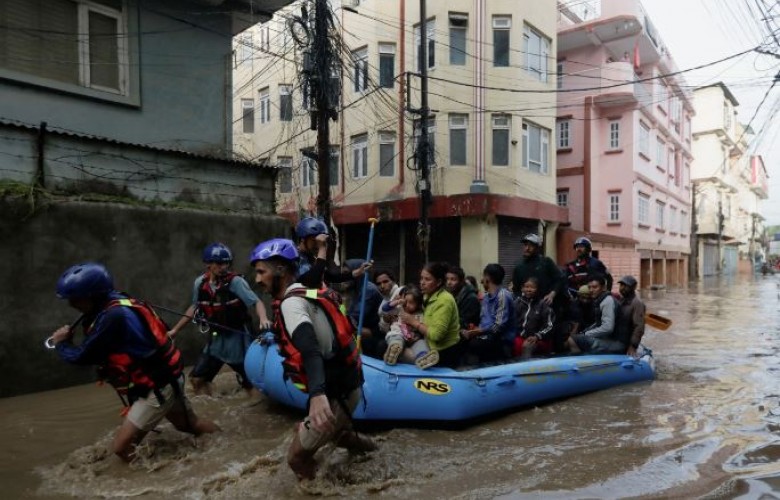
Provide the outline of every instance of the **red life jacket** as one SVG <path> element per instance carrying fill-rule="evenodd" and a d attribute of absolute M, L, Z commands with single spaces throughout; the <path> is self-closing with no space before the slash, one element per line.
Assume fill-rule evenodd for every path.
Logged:
<path fill-rule="evenodd" d="M 335 336 L 335 356 L 326 362 L 326 379 L 329 385 L 336 385 L 336 387 L 328 387 L 328 394 L 342 395 L 360 386 L 363 382 L 360 356 L 355 335 L 356 330 L 345 313 L 340 297 L 334 290 L 324 287 L 317 290 L 313 289 L 299 288 L 291 290 L 280 300 L 274 300 L 273 305 L 275 317 L 275 329 L 279 334 L 278 344 L 283 358 L 284 375 L 302 392 L 308 393 L 308 379 L 304 371 L 301 353 L 292 343 L 291 334 L 286 328 L 281 312 L 281 303 L 289 297 L 300 297 L 312 301 L 325 312 Z M 328 381 L 328 375 L 333 377 Z"/>
<path fill-rule="evenodd" d="M 111 384 L 121 396 L 127 395 L 130 403 L 140 397 L 145 397 L 151 391 L 157 392 L 161 388 L 176 381 L 182 375 L 183 369 L 180 351 L 174 346 L 167 334 L 168 328 L 152 309 L 143 303 L 132 298 L 126 298 L 110 301 L 103 311 L 119 306 L 131 308 L 135 313 L 139 315 L 158 348 L 150 357 L 141 359 L 135 358 L 124 352 L 109 352 L 106 363 L 99 368 L 100 377 Z M 84 333 L 88 334 L 93 325 L 89 325 Z"/>
<path fill-rule="evenodd" d="M 205 273 L 198 292 L 198 307 L 208 321 L 237 330 L 243 330 L 246 324 L 251 320 L 246 306 L 237 295 L 230 291 L 230 284 L 238 275 L 234 273 L 229 273 L 217 279 L 215 289 L 211 288 L 209 274 Z M 218 327 L 213 327 L 218 330 Z"/>

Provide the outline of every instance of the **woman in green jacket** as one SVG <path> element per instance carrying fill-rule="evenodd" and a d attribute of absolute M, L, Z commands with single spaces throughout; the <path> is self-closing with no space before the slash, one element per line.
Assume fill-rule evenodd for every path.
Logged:
<path fill-rule="evenodd" d="M 415 320 L 413 316 L 406 313 L 401 313 L 400 318 L 423 336 L 432 350 L 437 350 L 439 354 L 439 366 L 454 367 L 458 365 L 461 356 L 459 315 L 456 302 L 452 295 L 445 289 L 447 267 L 443 263 L 427 263 L 420 273 L 420 288 L 424 295 L 424 313 L 422 321 Z"/>

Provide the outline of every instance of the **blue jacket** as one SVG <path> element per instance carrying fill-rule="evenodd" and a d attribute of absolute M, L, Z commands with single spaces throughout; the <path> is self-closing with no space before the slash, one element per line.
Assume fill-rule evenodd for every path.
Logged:
<path fill-rule="evenodd" d="M 58 343 L 56 349 L 60 357 L 67 362 L 80 365 L 99 365 L 105 363 L 109 354 L 119 352 L 123 352 L 135 358 L 142 359 L 151 356 L 158 350 L 159 346 L 155 343 L 153 335 L 147 329 L 142 319 L 128 307 L 113 307 L 84 317 L 82 324 L 86 327 L 93 326 L 80 345 L 74 345 L 70 340 Z M 108 295 L 106 304 L 112 300 L 128 298 L 124 294 L 113 292 Z"/>
<path fill-rule="evenodd" d="M 480 323 L 479 325 L 485 334 L 492 336 L 499 336 L 506 343 L 511 345 L 515 338 L 517 333 L 517 318 L 515 308 L 513 302 L 513 294 L 507 289 L 502 287 L 497 290 L 496 294 L 492 295 L 488 293 L 484 295 L 481 306 Z"/>

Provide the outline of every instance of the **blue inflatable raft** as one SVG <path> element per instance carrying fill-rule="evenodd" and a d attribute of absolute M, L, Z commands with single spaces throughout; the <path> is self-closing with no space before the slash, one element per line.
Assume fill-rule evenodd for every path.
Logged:
<path fill-rule="evenodd" d="M 356 420 L 391 421 L 465 421 L 508 410 L 609 388 L 615 386 L 654 379 L 655 371 L 651 353 L 647 353 L 638 360 L 624 355 L 588 355 L 547 358 L 460 370 L 434 367 L 423 371 L 413 365 L 403 364 L 388 366 L 381 360 L 363 356 L 365 404 L 360 404 L 352 418 Z M 282 360 L 277 347 L 268 336 L 262 341 L 253 342 L 245 357 L 245 371 L 253 385 L 273 400 L 298 409 L 306 409 L 307 396 L 283 378 Z"/>

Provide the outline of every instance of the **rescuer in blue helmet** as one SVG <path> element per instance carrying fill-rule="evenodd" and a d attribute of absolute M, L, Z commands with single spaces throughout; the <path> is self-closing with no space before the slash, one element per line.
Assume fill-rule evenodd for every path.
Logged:
<path fill-rule="evenodd" d="M 181 319 L 168 333 L 172 338 L 176 336 L 183 326 L 194 318 L 201 321 L 200 326 L 209 337 L 190 374 L 191 382 L 196 393 L 211 393 L 210 384 L 225 363 L 236 373 L 239 384 L 249 392 L 252 388 L 244 369 L 244 356 L 253 336 L 252 319 L 249 310 L 254 309 L 259 319 L 260 330 L 269 328 L 271 324 L 263 304 L 243 277 L 229 270 L 233 260 L 233 253 L 224 243 L 213 243 L 204 248 L 202 259 L 206 267 L 206 271 L 195 279 L 193 287 L 191 304 Z"/>
<path fill-rule="evenodd" d="M 57 297 L 68 301 L 69 305 L 82 313 L 77 323 L 83 323 L 84 339 L 78 346 L 72 342 L 76 324 L 62 326 L 52 334 L 46 345 L 53 345 L 63 360 L 78 365 L 97 365 L 100 379 L 112 385 L 126 406 L 123 412 L 125 418 L 114 438 L 111 450 L 127 463 L 134 458 L 136 445 L 165 417 L 179 430 L 196 435 L 213 432 L 219 429 L 213 422 L 196 417 L 184 393 L 184 379 L 181 353 L 173 344 L 167 335 L 167 327 L 150 306 L 114 289 L 113 279 L 103 264 L 90 262 L 72 266 L 61 275 L 56 286 Z"/>

